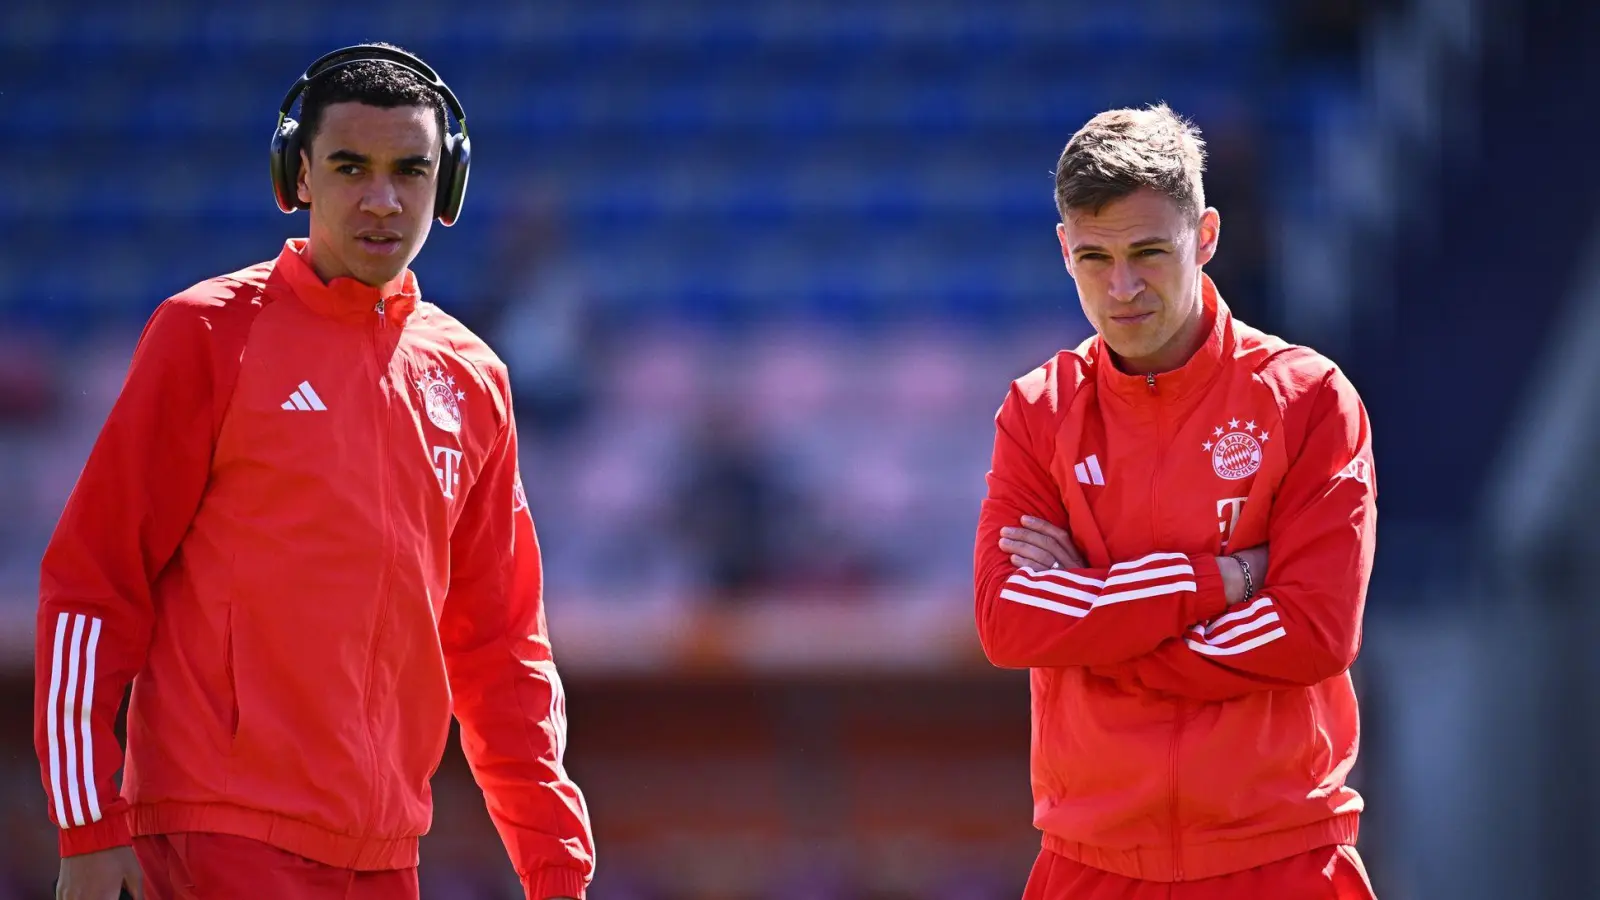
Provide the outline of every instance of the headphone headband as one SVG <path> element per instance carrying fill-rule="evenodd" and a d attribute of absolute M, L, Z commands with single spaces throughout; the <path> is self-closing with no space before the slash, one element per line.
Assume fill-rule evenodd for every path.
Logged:
<path fill-rule="evenodd" d="M 418 76 L 431 88 L 441 95 L 450 111 L 455 117 L 463 134 L 467 131 L 464 111 L 455 95 L 433 69 L 417 57 L 395 48 L 366 44 L 342 48 L 326 54 L 311 64 L 289 89 L 280 107 L 279 122 L 288 115 L 295 101 L 315 79 L 330 72 L 361 62 L 386 62 L 403 68 Z"/>

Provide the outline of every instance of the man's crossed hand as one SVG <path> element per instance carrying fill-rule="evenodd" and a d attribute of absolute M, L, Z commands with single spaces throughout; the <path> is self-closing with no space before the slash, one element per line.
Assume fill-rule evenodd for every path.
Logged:
<path fill-rule="evenodd" d="M 1002 527 L 999 548 L 1010 553 L 1013 565 L 1038 569 L 1067 568 L 1085 568 L 1085 562 L 1073 545 L 1070 535 L 1064 530 L 1044 520 L 1030 516 L 1022 516 L 1019 527 Z"/>

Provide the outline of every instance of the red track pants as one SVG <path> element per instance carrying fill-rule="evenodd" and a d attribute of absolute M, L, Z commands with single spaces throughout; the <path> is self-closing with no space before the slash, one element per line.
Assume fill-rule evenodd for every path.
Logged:
<path fill-rule="evenodd" d="M 420 894 L 417 869 L 362 871 L 327 866 L 247 838 L 211 833 L 181 833 L 135 838 L 134 846 L 144 876 L 145 900 L 235 900 L 239 898 L 273 898 L 277 900 L 417 900 Z"/>
<path fill-rule="evenodd" d="M 1332 845 L 1252 869 L 1201 880 L 1172 883 L 1144 881 L 1097 870 L 1048 851 L 1042 851 L 1033 868 L 1022 900 L 1258 900 L 1376 900 L 1369 878 L 1354 847 Z"/>

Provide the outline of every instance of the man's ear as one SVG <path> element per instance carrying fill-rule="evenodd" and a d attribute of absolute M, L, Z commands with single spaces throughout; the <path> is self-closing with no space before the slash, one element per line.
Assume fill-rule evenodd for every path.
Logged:
<path fill-rule="evenodd" d="M 299 152 L 300 160 L 300 165 L 298 169 L 296 188 L 297 197 L 303 203 L 310 204 L 312 199 L 308 181 L 308 175 L 310 168 L 310 160 L 306 151 L 302 148 Z"/>
<path fill-rule="evenodd" d="M 1071 255 L 1065 225 L 1064 223 L 1058 223 L 1056 230 L 1061 248 L 1064 264 L 1069 274 L 1072 274 L 1073 261 Z"/>
<path fill-rule="evenodd" d="M 1204 266 L 1213 258 L 1217 250 L 1220 233 L 1220 214 L 1216 209 L 1208 207 L 1202 214 L 1199 221 L 1196 234 L 1196 265 Z"/>

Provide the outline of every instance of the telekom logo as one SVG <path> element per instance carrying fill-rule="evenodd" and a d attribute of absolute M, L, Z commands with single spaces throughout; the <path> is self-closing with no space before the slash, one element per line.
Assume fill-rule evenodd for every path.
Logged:
<path fill-rule="evenodd" d="M 455 489 L 459 487 L 460 479 L 460 464 L 463 457 L 462 451 L 452 448 L 435 445 L 432 449 L 432 457 L 443 494 L 446 498 L 453 499 Z"/>
<path fill-rule="evenodd" d="M 1223 535 L 1222 546 L 1225 551 L 1230 542 L 1244 504 L 1248 497 L 1234 497 L 1217 501 L 1217 512 L 1219 519 L 1219 532 Z"/>

